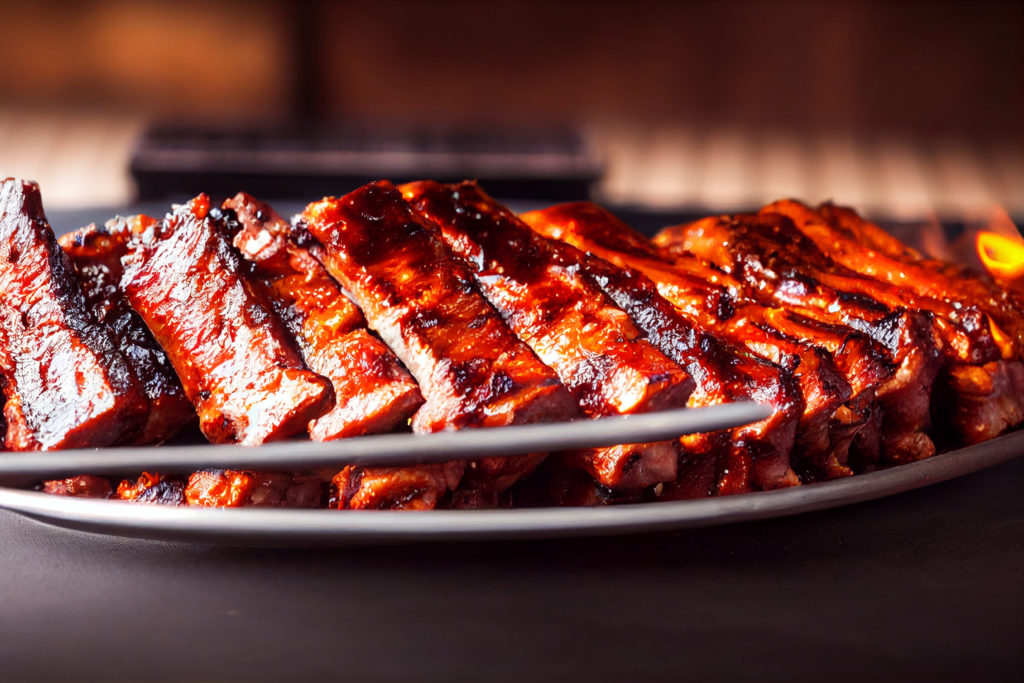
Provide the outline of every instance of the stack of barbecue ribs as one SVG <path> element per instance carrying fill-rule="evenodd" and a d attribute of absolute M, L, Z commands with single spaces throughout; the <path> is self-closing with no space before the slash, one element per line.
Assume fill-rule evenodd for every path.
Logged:
<path fill-rule="evenodd" d="M 210 442 L 250 444 L 304 436 L 321 441 L 398 430 L 420 432 L 578 419 L 747 400 L 773 405 L 773 416 L 757 424 L 664 442 L 401 467 L 347 467 L 341 471 L 276 473 L 206 469 L 184 478 L 147 473 L 114 486 L 106 479 L 85 475 L 43 484 L 48 493 L 206 506 L 264 505 L 372 509 L 587 504 L 722 495 L 800 485 L 930 457 L 938 448 L 977 443 L 1024 423 L 1024 297 L 976 273 L 925 258 L 847 209 L 780 201 L 752 214 L 711 217 L 645 238 L 593 203 L 572 203 L 516 216 L 469 181 L 449 186 L 426 180 L 397 188 L 384 180 L 310 205 L 290 222 L 246 193 L 215 205 L 203 194 L 158 220 L 145 216 L 115 219 L 56 239 L 44 215 L 38 186 L 9 178 L 0 185 L 0 386 L 5 402 L 0 434 L 9 451 L 162 443 L 195 423 Z"/>

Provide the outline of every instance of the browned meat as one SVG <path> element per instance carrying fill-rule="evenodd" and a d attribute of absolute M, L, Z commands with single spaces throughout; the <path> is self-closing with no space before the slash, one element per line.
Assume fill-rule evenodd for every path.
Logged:
<path fill-rule="evenodd" d="M 781 323 L 810 327 L 814 321 L 802 321 L 787 312 L 739 302 L 721 282 L 725 274 L 706 269 L 699 273 L 688 272 L 663 254 L 644 237 L 603 209 L 587 202 L 554 208 L 573 219 L 558 222 L 543 220 L 543 213 L 526 214 L 524 218 L 538 230 L 557 225 L 550 234 L 622 268 L 633 268 L 648 277 L 659 291 L 690 323 L 779 366 L 797 380 L 804 400 L 804 411 L 800 418 L 792 461 L 795 470 L 815 478 L 842 476 L 850 472 L 844 461 L 851 442 L 869 418 L 854 414 L 845 404 L 854 395 L 851 387 L 827 351 L 807 342 L 793 330 L 788 334 L 775 328 Z"/>
<path fill-rule="evenodd" d="M 315 508 L 323 506 L 325 482 L 317 476 L 282 473 L 271 473 L 214 469 L 194 472 L 189 478 L 184 490 L 184 498 L 187 505 L 207 507 L 268 507 Z"/>
<path fill-rule="evenodd" d="M 391 351 L 367 330 L 363 316 L 321 265 L 307 250 L 290 240 L 291 228 L 269 205 L 241 192 L 223 205 L 236 248 L 255 265 L 255 274 L 267 288 L 271 302 L 294 336 L 305 361 L 312 370 L 331 380 L 335 394 L 335 408 L 310 423 L 309 433 L 314 440 L 328 440 L 391 430 L 411 416 L 423 401 L 415 382 Z"/>
<path fill-rule="evenodd" d="M 178 477 L 168 477 L 163 475 L 143 472 L 135 481 L 127 480 L 121 480 L 115 495 L 119 499 L 132 502 L 166 505 L 185 505 L 185 481 Z"/>
<path fill-rule="evenodd" d="M 825 232 L 821 215 L 793 202 L 774 205 L 789 212 L 785 215 L 766 209 L 756 216 L 710 219 L 668 230 L 659 238 L 683 250 L 696 250 L 715 260 L 729 258 L 722 254 L 731 250 L 737 255 L 736 266 L 756 273 L 742 276 L 754 287 L 792 305 L 802 296 L 816 300 L 820 315 L 834 314 L 856 324 L 856 319 L 883 338 L 898 331 L 901 341 L 893 351 L 906 354 L 913 360 L 932 356 L 914 352 L 914 345 L 928 352 L 923 324 L 874 328 L 862 300 L 892 307 L 906 307 L 920 318 L 922 310 L 934 316 L 935 332 L 944 367 L 936 383 L 940 425 L 951 422 L 957 441 L 975 442 L 989 438 L 1024 420 L 1024 406 L 1014 396 L 1020 394 L 1018 378 L 1022 373 L 1012 341 L 982 310 L 965 302 L 951 303 L 851 271 L 822 252 L 796 225 L 804 225 L 807 232 L 818 234 L 821 243 L 834 244 L 819 236 Z M 927 389 L 931 386 L 914 377 L 888 404 L 902 425 L 883 424 L 883 433 L 912 446 L 914 433 L 905 431 L 908 424 L 923 423 L 928 410 Z M 895 462 L 930 455 L 934 449 L 927 449 L 917 455 L 911 448 L 897 450 Z M 861 249 L 863 263 L 875 263 L 867 250 Z M 926 377 L 939 369 L 928 360 Z M 731 246 L 724 250 L 718 242 L 729 236 Z M 797 217 L 799 223 L 789 220 L 789 213 Z M 912 330 L 921 330 L 914 340 Z M 898 379 L 912 379 L 906 373 Z M 965 365 L 982 370 L 966 370 Z"/>
<path fill-rule="evenodd" d="M 425 402 L 412 419 L 413 430 L 420 432 L 568 419 L 576 414 L 574 402 L 553 371 L 540 362 L 528 347 L 519 341 L 477 291 L 468 271 L 442 245 L 435 225 L 413 212 L 390 183 L 381 182 L 368 185 L 339 199 L 329 198 L 310 205 L 303 214 L 303 223 L 319 242 L 311 250 L 360 306 L 370 325 L 406 365 L 418 382 Z M 471 499 L 479 494 L 492 499 L 502 488 L 533 470 L 542 457 L 537 456 L 484 460 L 469 469 L 461 486 Z M 366 493 L 366 500 L 402 500 L 406 506 L 434 505 L 459 478 L 452 470 L 463 466 L 437 464 L 435 473 L 406 480 L 410 488 Z"/>
<path fill-rule="evenodd" d="M 132 239 L 121 286 L 132 307 L 141 315 L 157 342 L 163 347 L 198 414 L 202 431 L 211 442 L 257 444 L 305 431 L 307 423 L 333 406 L 333 391 L 328 380 L 308 370 L 283 323 L 243 271 L 241 258 L 216 224 L 209 217 L 209 199 L 202 194 Z"/>
<path fill-rule="evenodd" d="M 840 326 L 848 332 L 839 349 L 826 345 L 833 354 L 849 354 L 854 337 L 868 335 L 880 346 L 856 355 L 858 362 L 845 368 L 852 385 L 866 381 L 876 387 L 881 407 L 879 445 L 882 459 L 888 463 L 909 461 L 931 456 L 936 450 L 926 432 L 930 424 L 929 397 L 940 368 L 940 337 L 931 315 L 918 310 L 894 309 L 859 292 L 843 291 L 822 282 L 816 275 L 835 266 L 784 217 L 777 214 L 714 217 L 664 230 L 655 240 L 681 258 L 704 257 L 728 274 L 744 296 L 765 305 L 778 306 L 823 323 Z M 899 369 L 894 375 L 883 376 L 858 360 L 891 357 Z M 878 388 L 878 378 L 885 382 Z"/>
<path fill-rule="evenodd" d="M 403 194 L 415 207 L 438 224 L 446 245 L 475 273 L 477 285 L 520 339 L 527 343 L 543 362 L 555 370 L 589 417 L 624 414 L 684 406 L 695 383 L 681 367 L 648 343 L 633 322 L 598 286 L 580 273 L 579 251 L 540 236 L 472 182 L 449 185 L 426 181 L 403 186 Z M 580 460 L 600 485 L 616 490 L 638 489 L 677 478 L 678 453 L 672 442 L 590 450 Z"/>
<path fill-rule="evenodd" d="M 117 347 L 110 331 L 92 318 L 68 257 L 62 252 L 44 214 L 37 184 L 6 178 L 0 186 L 0 380 L 6 399 L 4 412 L 7 423 L 6 446 L 13 451 L 108 446 L 137 431 L 146 416 L 147 402 L 139 381 Z"/>
<path fill-rule="evenodd" d="M 92 225 L 62 236 L 58 241 L 70 259 L 83 291 L 88 308 L 95 318 L 111 330 L 118 345 L 135 374 L 140 380 L 148 402 L 148 417 L 138 435 L 130 440 L 135 443 L 161 442 L 173 436 L 195 418 L 195 413 L 166 355 L 150 334 L 143 321 L 131 308 L 120 289 L 123 267 L 120 259 L 128 253 L 128 241 L 133 231 L 128 222 L 137 223 L 139 232 L 147 218 L 136 217 L 129 219 L 118 219 L 103 227 Z"/>
<path fill-rule="evenodd" d="M 797 424 L 805 405 L 796 381 L 777 364 L 754 357 L 695 325 L 658 293 L 655 284 L 640 272 L 629 267 L 618 267 L 591 254 L 579 253 L 578 258 L 584 270 L 616 304 L 626 311 L 653 344 L 688 370 L 697 384 L 688 404 L 694 406 L 705 406 L 746 399 L 769 403 L 776 409 L 771 417 L 755 424 L 715 434 L 691 435 L 683 440 L 688 455 L 678 481 L 666 494 L 692 497 L 702 492 L 737 493 L 752 488 L 767 489 L 799 483 L 789 461 L 795 438 Z M 587 204 L 566 204 L 523 215 L 523 219 L 537 232 L 553 239 L 572 241 L 571 232 L 573 223 L 604 220 L 604 216 Z M 706 468 L 706 460 L 720 454 L 714 468 Z"/>
<path fill-rule="evenodd" d="M 346 467 L 331 480 L 328 506 L 333 508 L 380 509 L 431 509 L 437 506 L 442 495 L 457 488 L 463 475 L 463 463 L 452 463 L 413 467 L 378 467 L 368 468 L 353 466 Z M 489 500 L 481 502 L 485 505 L 494 503 Z M 503 484 L 502 490 L 507 489 L 510 484 Z"/>
<path fill-rule="evenodd" d="M 110 481 L 104 478 L 92 475 L 80 475 L 63 479 L 47 481 L 42 485 L 42 491 L 49 494 L 74 497 L 107 499 L 112 497 L 113 491 Z"/>
<path fill-rule="evenodd" d="M 986 276 L 957 265 L 924 258 L 877 226 L 863 219 L 853 210 L 828 204 L 821 206 L 816 212 L 798 202 L 784 200 L 765 206 L 762 212 L 780 213 L 792 219 L 798 228 L 830 257 L 853 271 L 908 289 L 918 295 L 967 306 L 975 306 L 988 315 L 997 327 L 992 331 L 997 337 L 1002 331 L 1012 339 L 1018 359 L 1024 351 L 1024 294 L 999 285 Z"/>

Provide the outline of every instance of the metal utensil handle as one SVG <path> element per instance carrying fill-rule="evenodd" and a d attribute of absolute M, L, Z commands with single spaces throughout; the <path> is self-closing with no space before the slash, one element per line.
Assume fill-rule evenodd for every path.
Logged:
<path fill-rule="evenodd" d="M 251 447 L 225 445 L 141 447 L 0 454 L 0 483 L 11 485 L 82 473 L 105 475 L 146 470 L 170 474 L 212 467 L 230 469 L 298 471 L 350 465 L 404 465 L 463 459 L 510 456 L 525 453 L 590 448 L 673 439 L 686 434 L 716 431 L 765 419 L 773 409 L 751 401 L 712 406 L 560 423 L 544 423 L 421 434 L 391 434 L 357 437 L 330 442 L 286 441 Z"/>

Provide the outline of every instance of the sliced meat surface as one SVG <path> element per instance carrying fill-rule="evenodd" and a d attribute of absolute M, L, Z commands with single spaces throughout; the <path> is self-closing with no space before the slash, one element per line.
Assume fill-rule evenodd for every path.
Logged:
<path fill-rule="evenodd" d="M 405 422 L 423 402 L 418 386 L 390 349 L 367 329 L 363 316 L 334 280 L 308 250 L 292 241 L 292 228 L 271 206 L 241 192 L 223 204 L 224 219 L 236 247 L 254 267 L 254 274 L 266 287 L 272 303 L 294 337 L 309 369 L 332 380 L 335 396 L 335 408 L 310 422 L 309 435 L 316 440 L 329 440 L 364 434 L 386 432 Z"/>
<path fill-rule="evenodd" d="M 474 273 L 478 286 L 519 338 L 528 344 L 546 364 L 555 370 L 587 416 L 597 417 L 685 406 L 695 384 L 684 369 L 649 343 L 627 314 L 581 271 L 581 253 L 565 244 L 543 238 L 472 182 L 449 185 L 426 181 L 403 186 L 403 194 L 414 207 L 439 225 L 445 243 Z M 640 488 L 676 479 L 677 455 L 673 444 L 665 443 L 591 450 L 580 460 L 600 484 L 611 489 Z"/>
<path fill-rule="evenodd" d="M 310 249 L 359 305 L 370 327 L 388 344 L 417 380 L 425 402 L 412 418 L 413 431 L 428 432 L 441 430 L 566 420 L 577 415 L 575 403 L 555 374 L 512 332 L 478 291 L 468 270 L 444 247 L 435 225 L 412 210 L 392 184 L 378 181 L 340 198 L 326 198 L 307 207 L 301 222 L 317 242 Z M 468 470 L 459 487 L 470 496 L 495 497 L 501 487 L 526 475 L 540 463 L 541 454 L 522 457 L 484 460 Z M 447 465 L 438 464 L 439 472 L 409 480 L 413 498 L 432 506 L 457 479 Z M 406 500 L 389 486 L 388 490 L 366 496 Z"/>
<path fill-rule="evenodd" d="M 585 273 L 619 306 L 626 311 L 652 344 L 686 368 L 695 381 L 695 389 L 688 403 L 696 407 L 743 400 L 755 400 L 773 405 L 773 415 L 761 422 L 717 434 L 692 435 L 683 439 L 684 445 L 693 462 L 680 473 L 679 480 L 666 494 L 692 497 L 702 492 L 722 494 L 742 492 L 751 488 L 768 489 L 800 483 L 789 462 L 798 423 L 804 407 L 803 397 L 795 380 L 778 365 L 751 355 L 694 324 L 661 295 L 652 281 L 636 269 L 616 266 L 591 254 L 580 253 L 578 257 Z M 556 239 L 565 238 L 576 221 L 603 221 L 603 215 L 588 211 L 586 205 L 570 204 L 528 213 L 522 217 L 538 233 Z M 712 470 L 700 461 L 700 456 L 717 460 Z"/>
<path fill-rule="evenodd" d="M 929 398 L 941 365 L 941 332 L 930 313 L 916 309 L 893 308 L 862 293 L 842 290 L 826 284 L 818 276 L 820 272 L 829 272 L 837 266 L 799 233 L 787 218 L 777 214 L 751 215 L 740 214 L 706 219 L 664 230 L 655 241 L 670 249 L 678 258 L 703 257 L 732 277 L 731 281 L 748 299 L 770 306 L 777 306 L 827 325 L 839 326 L 841 346 L 825 344 L 844 368 L 856 391 L 858 385 L 868 384 L 877 395 L 882 409 L 880 455 L 886 463 L 908 462 L 933 455 L 936 449 L 926 433 L 930 425 Z M 881 373 L 875 366 L 889 358 L 895 363 L 896 372 Z"/>
<path fill-rule="evenodd" d="M 190 506 L 213 507 L 264 507 L 315 508 L 322 507 L 324 503 L 325 482 L 321 477 L 314 475 L 291 474 L 215 469 L 206 469 L 194 473 L 189 477 L 184 489 L 184 502 Z"/>
<path fill-rule="evenodd" d="M 309 422 L 333 407 L 333 391 L 329 380 L 307 369 L 290 334 L 260 290 L 247 277 L 240 255 L 209 215 L 209 199 L 202 194 L 132 238 L 121 287 L 133 309 L 138 312 L 170 360 L 198 414 L 203 434 L 212 442 L 254 445 L 304 432 Z"/>
<path fill-rule="evenodd" d="M 14 179 L 0 181 L 0 373 L 0 387 L 6 397 L 4 413 L 7 422 L 6 447 L 13 450 L 43 450 L 82 447 L 102 447 L 120 442 L 129 435 L 137 433 L 146 417 L 148 403 L 139 380 L 119 349 L 111 331 L 92 317 L 70 261 L 60 248 L 44 213 L 38 185 Z"/>
<path fill-rule="evenodd" d="M 622 268 L 631 268 L 648 277 L 655 285 L 659 294 L 667 300 L 692 324 L 777 365 L 797 380 L 805 405 L 797 429 L 796 443 L 791 460 L 794 470 L 817 479 L 850 474 L 844 460 L 859 426 L 866 423 L 866 416 L 849 415 L 844 404 L 854 395 L 851 386 L 826 350 L 774 327 L 781 320 L 789 319 L 789 313 L 751 304 L 744 304 L 720 282 L 724 274 L 711 271 L 696 273 L 688 272 L 662 253 L 646 238 L 600 207 L 586 202 L 562 205 L 523 216 L 534 227 Z M 566 217 L 554 222 L 548 218 L 556 212 Z"/>
<path fill-rule="evenodd" d="M 142 230 L 147 218 L 139 216 L 115 220 L 102 227 L 91 225 L 63 236 L 57 241 L 69 257 L 93 317 L 110 329 L 120 350 L 142 384 L 148 403 L 147 417 L 138 434 L 129 440 L 134 443 L 149 443 L 166 441 L 196 419 L 196 415 L 164 351 L 155 341 L 139 315 L 132 309 L 120 288 L 123 271 L 121 260 L 128 252 L 128 242 L 132 234 Z"/>

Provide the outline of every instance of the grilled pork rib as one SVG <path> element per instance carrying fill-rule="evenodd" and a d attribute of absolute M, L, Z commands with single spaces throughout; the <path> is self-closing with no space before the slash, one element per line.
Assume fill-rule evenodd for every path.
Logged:
<path fill-rule="evenodd" d="M 1013 339 L 1018 359 L 1024 352 L 1024 295 L 1011 289 L 1002 287 L 980 274 L 958 265 L 926 259 L 877 226 L 866 221 L 851 209 L 825 204 L 814 211 L 801 203 L 791 200 L 781 200 L 765 207 L 760 211 L 785 215 L 793 221 L 800 231 L 816 243 L 820 249 L 837 262 L 856 272 L 909 290 L 918 295 L 978 308 Z"/>
<path fill-rule="evenodd" d="M 329 381 L 307 369 L 282 322 L 243 271 L 241 258 L 209 215 L 209 199 L 202 194 L 132 239 L 121 286 L 132 307 L 141 315 L 157 342 L 163 347 L 198 414 L 203 433 L 214 443 L 258 444 L 304 431 L 309 421 L 329 410 L 334 394 Z"/>
<path fill-rule="evenodd" d="M 225 221 L 233 223 L 234 244 L 246 259 L 255 265 L 254 275 L 267 287 L 273 305 L 295 338 L 309 368 L 331 380 L 335 394 L 335 408 L 310 422 L 309 433 L 314 440 L 328 440 L 391 430 L 411 416 L 423 401 L 415 382 L 391 351 L 367 330 L 364 317 L 310 252 L 290 240 L 291 226 L 268 205 L 242 192 L 222 206 L 231 213 Z"/>
<path fill-rule="evenodd" d="M 624 414 L 684 406 L 695 384 L 684 370 L 643 339 L 641 331 L 596 285 L 580 273 L 579 251 L 541 237 L 471 181 L 451 186 L 425 180 L 402 187 L 405 199 L 439 225 L 446 245 L 473 271 L 479 288 L 520 339 L 527 343 L 547 365 L 554 369 L 589 417 Z M 673 442 L 588 451 L 582 463 L 601 485 L 614 490 L 632 490 L 676 479 L 678 457 Z"/>
<path fill-rule="evenodd" d="M 411 420 L 414 431 L 424 432 L 471 427 L 484 427 L 569 419 L 577 414 L 574 402 L 553 371 L 542 363 L 526 345 L 519 341 L 477 290 L 468 271 L 444 248 L 435 225 L 411 210 L 394 187 L 386 182 L 371 183 L 339 199 L 328 198 L 307 206 L 301 221 L 318 243 L 311 250 L 360 306 L 370 327 L 379 334 L 417 379 L 425 402 Z M 461 487 L 468 495 L 490 498 L 535 468 L 542 458 L 536 454 L 519 458 L 484 459 L 468 470 Z M 430 506 L 462 476 L 463 463 L 436 464 L 430 476 L 409 478 L 409 490 L 376 498 L 405 506 Z M 360 476 L 355 469 L 339 474 L 338 495 L 353 490 L 350 480 Z"/>
<path fill-rule="evenodd" d="M 92 318 L 68 257 L 61 250 L 43 212 L 38 185 L 8 178 L 0 183 L 0 373 L 0 383 L 6 396 L 4 411 L 7 423 L 6 447 L 13 450 L 40 450 L 111 445 L 138 431 L 146 415 L 147 401 L 139 381 L 114 341 L 111 332 Z"/>
<path fill-rule="evenodd" d="M 824 252 L 847 268 L 921 297 L 926 301 L 938 299 L 951 304 L 958 315 L 945 318 L 947 326 L 958 323 L 970 329 L 981 328 L 990 334 L 994 345 L 998 347 L 1000 357 L 980 364 L 949 362 L 939 379 L 933 398 L 932 412 L 952 427 L 951 440 L 976 444 L 1024 421 L 1024 302 L 1023 296 L 963 267 L 924 258 L 851 210 L 825 204 L 816 212 L 793 200 L 784 200 L 767 206 L 762 211 L 782 214 L 792 219 L 799 230 L 816 243 Z M 978 309 L 990 318 L 987 323 L 977 313 Z M 871 249 L 858 247 L 858 242 Z"/>
<path fill-rule="evenodd" d="M 751 488 L 768 489 L 800 483 L 789 464 L 798 421 L 804 406 L 799 387 L 791 376 L 773 363 L 754 357 L 696 326 L 659 294 L 654 282 L 635 269 L 616 266 L 591 254 L 579 253 L 578 258 L 584 272 L 619 306 L 626 311 L 652 344 L 687 369 L 696 382 L 688 404 L 697 407 L 741 400 L 755 400 L 771 404 L 775 410 L 769 419 L 730 431 L 684 437 L 684 445 L 688 454 L 713 460 L 716 453 L 721 455 L 713 472 L 705 473 L 695 461 L 692 468 L 684 468 L 676 485 L 666 492 L 666 497 L 672 497 L 672 488 L 689 497 L 703 489 L 721 494 L 742 492 Z M 587 219 L 589 206 L 571 203 L 529 213 L 521 216 L 535 231 L 549 238 L 571 240 L 567 232 L 574 221 Z M 703 483 L 702 474 L 712 477 L 710 487 Z"/>
<path fill-rule="evenodd" d="M 769 214 L 706 218 L 687 225 L 667 229 L 654 239 L 682 259 L 694 255 L 706 259 L 732 277 L 731 283 L 747 297 L 768 306 L 779 306 L 815 320 L 860 331 L 851 334 L 840 349 L 828 348 L 833 354 L 848 353 L 854 335 L 865 334 L 885 348 L 867 351 L 862 357 L 875 353 L 891 356 L 900 369 L 877 390 L 882 411 L 879 444 L 882 461 L 890 463 L 910 461 L 931 456 L 936 449 L 925 432 L 930 425 L 929 398 L 940 367 L 940 340 L 931 315 L 917 310 L 893 309 L 858 292 L 841 291 L 825 284 L 815 276 L 834 265 L 782 216 Z M 872 372 L 864 365 L 848 368 L 847 377 L 855 384 Z"/>
<path fill-rule="evenodd" d="M 911 359 L 927 358 L 928 378 L 938 372 L 940 352 L 945 365 L 937 383 L 942 401 L 952 394 L 951 408 L 953 423 L 961 439 L 970 443 L 993 436 L 1024 418 L 1018 403 L 1005 393 L 1013 388 L 1015 360 L 1004 361 L 1012 346 L 995 323 L 976 307 L 948 303 L 853 272 L 828 257 L 784 215 L 765 210 L 758 215 L 711 218 L 666 230 L 655 240 L 682 251 L 695 251 L 716 262 L 732 261 L 726 267 L 739 272 L 750 288 L 791 306 L 816 299 L 819 315 L 840 317 L 857 326 L 858 319 L 868 332 L 880 332 L 883 339 L 891 333 L 884 327 L 875 330 L 863 301 L 873 301 L 883 306 L 906 306 L 912 310 L 904 315 L 922 316 L 922 310 L 933 315 L 937 343 L 935 353 L 926 346 L 927 334 L 918 334 L 915 348 L 908 332 L 925 326 L 911 322 L 900 329 L 902 343 L 894 352 L 909 354 Z M 907 417 L 907 406 L 914 406 L 915 421 L 927 425 L 929 384 L 915 380 L 888 403 L 902 417 Z M 894 439 L 907 432 L 904 425 L 883 425 L 883 431 Z M 916 453 L 902 449 L 894 461 L 914 459 Z M 802 219 L 806 225 L 822 220 L 808 208 L 809 216 Z M 787 209 L 795 214 L 799 205 L 791 204 Z M 932 448 L 916 457 L 931 455 Z M 923 443 L 923 433 L 916 442 Z M 725 239 L 729 247 L 720 246 Z"/>
<path fill-rule="evenodd" d="M 591 203 L 572 203 L 525 215 L 524 219 L 536 229 L 573 245 L 619 267 L 639 271 L 654 283 L 660 295 L 670 302 L 689 323 L 777 365 L 797 380 L 805 405 L 797 429 L 797 443 L 792 456 L 793 469 L 813 479 L 850 474 L 845 463 L 846 453 L 855 437 L 869 418 L 854 414 L 845 404 L 853 395 L 852 388 L 826 350 L 775 329 L 782 322 L 809 327 L 812 321 L 800 321 L 787 312 L 739 302 L 720 282 L 723 274 L 710 271 L 697 275 L 679 268 L 644 237 L 603 209 Z"/>
<path fill-rule="evenodd" d="M 141 216 L 128 219 L 116 219 L 103 227 L 92 225 L 62 236 L 58 242 L 71 261 L 91 314 L 111 330 L 120 349 L 142 384 L 148 403 L 147 419 L 137 438 L 130 439 L 136 443 L 162 442 L 170 438 L 195 419 L 195 413 L 165 353 L 156 342 L 140 317 L 131 308 L 120 289 L 123 267 L 120 259 L 128 253 L 128 242 L 133 231 L 128 222 L 139 224 L 136 230 L 140 230 L 147 219 Z"/>

